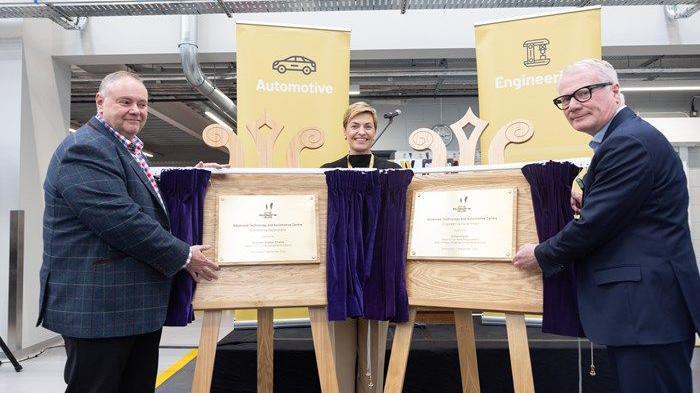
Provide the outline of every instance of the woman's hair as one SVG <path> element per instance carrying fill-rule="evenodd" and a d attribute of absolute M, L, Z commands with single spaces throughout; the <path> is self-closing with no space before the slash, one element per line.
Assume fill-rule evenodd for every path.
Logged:
<path fill-rule="evenodd" d="M 367 103 L 363 101 L 359 101 L 350 105 L 345 112 L 343 119 L 343 128 L 344 130 L 351 119 L 359 114 L 364 113 L 370 113 L 372 116 L 373 122 L 375 129 L 377 126 L 377 117 L 376 110 L 371 106 Z"/>

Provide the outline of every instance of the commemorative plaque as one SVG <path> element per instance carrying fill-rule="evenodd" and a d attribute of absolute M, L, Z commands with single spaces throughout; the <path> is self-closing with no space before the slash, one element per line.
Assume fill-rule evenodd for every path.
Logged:
<path fill-rule="evenodd" d="M 316 195 L 221 195 L 218 201 L 218 263 L 222 265 L 251 264 L 318 263 L 318 239 L 317 228 Z"/>
<path fill-rule="evenodd" d="M 483 189 L 459 189 L 444 191 L 416 191 L 414 195 L 408 254 L 408 259 L 467 260 L 512 260 L 515 250 L 515 221 L 517 194 L 517 188 L 485 188 Z"/>

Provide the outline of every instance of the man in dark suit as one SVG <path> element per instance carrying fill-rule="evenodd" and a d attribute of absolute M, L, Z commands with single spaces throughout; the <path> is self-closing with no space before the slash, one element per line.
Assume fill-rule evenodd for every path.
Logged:
<path fill-rule="evenodd" d="M 513 264 L 520 269 L 540 269 L 547 277 L 575 265 L 580 318 L 587 337 L 594 342 L 607 345 L 611 361 L 615 368 L 620 391 L 624 393 L 664 392 L 675 393 L 692 393 L 691 361 L 696 332 L 700 330 L 700 278 L 692 245 L 688 221 L 688 191 L 686 177 L 679 157 L 663 135 L 625 106 L 615 70 L 606 61 L 584 60 L 565 68 L 559 83 L 559 96 L 554 101 L 575 129 L 591 135 L 594 154 L 583 183 L 583 197 L 572 193 L 572 205 L 581 217 L 569 223 L 561 232 L 538 245 L 525 244 L 518 251 Z"/>
<path fill-rule="evenodd" d="M 207 246 L 190 246 L 170 233 L 168 215 L 156 183 L 142 153 L 143 144 L 136 135 L 144 127 L 148 112 L 148 92 L 138 76 L 127 72 L 116 72 L 105 77 L 96 96 L 97 115 L 62 142 L 53 155 L 45 180 L 44 253 L 40 276 L 41 282 L 40 314 L 37 323 L 62 335 L 66 344 L 67 360 L 64 375 L 68 392 L 135 393 L 154 391 L 157 370 L 159 341 L 167 310 L 172 277 L 181 269 L 187 269 L 195 279 L 216 279 L 219 268 L 202 253 Z"/>

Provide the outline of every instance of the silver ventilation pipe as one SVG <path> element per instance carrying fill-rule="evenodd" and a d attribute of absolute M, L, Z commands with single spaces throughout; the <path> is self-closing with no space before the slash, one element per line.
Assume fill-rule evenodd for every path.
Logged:
<path fill-rule="evenodd" d="M 183 71 L 188 82 L 215 105 L 228 121 L 237 124 L 237 108 L 233 101 L 228 97 L 211 82 L 206 77 L 202 71 L 198 62 L 197 57 L 198 48 L 197 43 L 197 15 L 183 15 L 181 18 L 181 41 L 179 45 L 180 52 Z"/>

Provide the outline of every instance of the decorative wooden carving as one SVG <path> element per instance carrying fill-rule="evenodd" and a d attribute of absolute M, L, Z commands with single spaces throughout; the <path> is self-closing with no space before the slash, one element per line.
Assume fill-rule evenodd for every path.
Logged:
<path fill-rule="evenodd" d="M 457 138 L 459 146 L 459 162 L 460 166 L 469 166 L 475 164 L 475 157 L 477 144 L 483 132 L 487 127 L 489 122 L 481 119 L 475 115 L 470 107 L 469 107 L 463 117 L 456 122 L 450 125 L 450 127 L 453 133 Z M 475 128 L 467 139 L 463 128 L 470 124 Z"/>
<path fill-rule="evenodd" d="M 409 137 L 409 145 L 414 149 L 420 151 L 429 149 L 432 153 L 432 167 L 442 167 L 446 166 L 447 160 L 446 146 L 440 136 L 433 130 L 426 128 L 419 128 L 412 132 Z"/>
<path fill-rule="evenodd" d="M 284 128 L 284 126 L 278 124 L 266 111 L 255 121 L 247 124 L 246 128 L 253 138 L 258 153 L 259 161 L 259 167 L 272 167 L 274 144 Z M 270 132 L 265 132 L 261 129 L 265 126 L 270 128 Z"/>
<path fill-rule="evenodd" d="M 214 148 L 225 147 L 229 153 L 229 165 L 232 167 L 244 167 L 244 154 L 242 146 L 236 134 L 230 129 L 218 124 L 213 124 L 206 127 L 202 132 L 202 138 L 207 145 Z"/>
<path fill-rule="evenodd" d="M 316 127 L 306 127 L 308 128 L 301 129 L 292 139 L 289 144 L 286 157 L 286 163 L 287 167 L 301 167 L 300 154 L 303 149 L 319 149 L 325 142 L 325 137 L 323 131 Z"/>
<path fill-rule="evenodd" d="M 534 127 L 531 121 L 524 119 L 516 119 L 506 124 L 496 133 L 491 141 L 488 157 L 489 164 L 499 164 L 505 162 L 504 151 L 508 144 L 513 143 L 521 144 L 527 142 L 534 134 Z"/>

